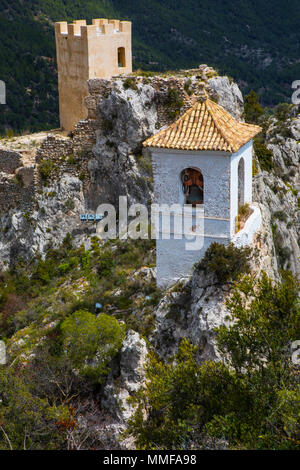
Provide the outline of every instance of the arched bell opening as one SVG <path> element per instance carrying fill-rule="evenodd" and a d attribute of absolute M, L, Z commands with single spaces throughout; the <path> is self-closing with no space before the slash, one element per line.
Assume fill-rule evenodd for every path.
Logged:
<path fill-rule="evenodd" d="M 203 176 L 200 170 L 193 168 L 188 168 L 181 171 L 181 176 L 182 188 L 184 196 L 184 204 L 192 205 L 194 207 L 197 205 L 202 205 L 204 202 L 204 183 Z"/>

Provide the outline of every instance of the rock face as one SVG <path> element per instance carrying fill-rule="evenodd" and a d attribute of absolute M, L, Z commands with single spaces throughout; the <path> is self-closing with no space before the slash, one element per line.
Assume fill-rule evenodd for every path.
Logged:
<path fill-rule="evenodd" d="M 157 110 L 154 102 L 155 90 L 149 85 L 137 85 L 137 90 L 125 89 L 121 80 L 117 80 L 114 84 L 110 95 L 99 102 L 98 109 L 102 124 L 97 131 L 96 143 L 93 150 L 94 156 L 89 162 L 88 166 L 92 181 L 89 190 L 89 196 L 93 193 L 108 195 L 108 201 L 117 205 L 119 195 L 128 195 L 130 204 L 137 201 L 146 203 L 150 196 L 149 185 L 137 163 L 136 155 L 141 153 L 141 142 L 155 131 L 155 125 L 157 121 Z M 101 178 L 100 175 L 105 175 L 105 179 Z"/>
<path fill-rule="evenodd" d="M 242 119 L 244 102 L 242 94 L 237 84 L 230 81 L 228 77 L 221 77 L 217 76 L 219 77 L 214 77 L 208 80 L 208 84 L 213 91 L 213 93 L 218 100 L 218 103 L 234 116 L 236 119 Z"/>
<path fill-rule="evenodd" d="M 265 211 L 265 219 L 269 221 L 269 226 L 273 232 L 274 250 L 273 254 L 277 256 L 279 267 L 286 269 L 290 269 L 296 277 L 300 278 L 300 236 L 299 238 L 300 228 L 299 194 L 300 188 L 299 170 L 300 160 L 300 144 L 297 140 L 300 124 L 300 116 L 296 116 L 296 118 L 288 120 L 284 132 L 290 132 L 290 137 L 284 137 L 281 135 L 282 129 L 277 130 L 276 125 L 272 123 L 267 133 L 266 144 L 268 149 L 272 151 L 273 155 L 274 168 L 271 172 L 266 171 L 262 171 L 257 174 L 254 179 L 254 196 L 257 201 L 263 204 Z"/>
<path fill-rule="evenodd" d="M 199 348 L 198 358 L 200 362 L 206 360 L 221 360 L 220 356 L 216 346 L 214 329 L 226 323 L 226 317 L 229 313 L 226 307 L 226 300 L 230 292 L 230 287 L 218 285 L 212 275 L 208 276 L 201 271 L 195 270 L 190 280 L 181 280 L 166 292 L 155 313 L 155 329 L 150 340 L 158 354 L 165 359 L 175 354 L 182 338 L 186 338 Z M 270 216 L 264 207 L 260 206 L 263 218 L 263 223 L 253 242 L 253 255 L 251 260 L 252 270 L 258 274 L 263 270 L 273 279 L 278 279 L 278 269 L 272 235 L 269 228 Z"/>
<path fill-rule="evenodd" d="M 27 137 L 25 150 L 24 138 L 6 143 L 0 153 L 0 267 L 4 269 L 22 257 L 27 260 L 37 254 L 45 254 L 48 248 L 60 245 L 69 232 L 75 245 L 88 244 L 95 231 L 95 225 L 80 221 L 80 213 L 94 212 L 102 202 L 117 205 L 119 196 L 127 195 L 129 204 L 136 202 L 147 203 L 152 195 L 152 168 L 148 156 L 142 154 L 142 141 L 172 122 L 206 92 L 237 118 L 242 118 L 243 99 L 239 88 L 226 77 L 219 77 L 210 67 L 202 66 L 198 69 L 164 77 L 125 77 L 108 80 L 89 80 L 89 94 L 86 100 L 88 119 L 78 123 L 71 136 L 53 133 L 47 137 L 38 135 L 37 144 L 34 136 Z M 275 279 L 279 279 L 279 267 L 290 268 L 295 275 L 300 275 L 299 260 L 299 189 L 300 121 L 299 110 L 287 122 L 288 138 L 277 131 L 276 122 L 271 123 L 267 135 L 267 146 L 274 154 L 274 171 L 258 171 L 254 179 L 254 198 L 259 205 L 262 215 L 262 226 L 253 243 L 260 253 L 257 258 L 253 257 L 253 269 L 258 273 L 264 270 Z M 228 289 L 215 284 L 214 280 L 196 271 L 189 281 L 183 279 L 165 293 L 155 313 L 154 331 L 149 339 L 152 347 L 165 359 L 176 353 L 180 341 L 184 336 L 199 347 L 199 361 L 221 359 L 216 347 L 214 329 L 226 322 Z M 124 341 L 119 359 L 112 364 L 112 370 L 103 388 L 101 407 L 113 415 L 112 434 L 117 435 L 135 411 L 128 399 L 145 381 L 146 342 L 135 331 L 129 331 Z M 155 279 L 155 271 L 145 266 L 142 273 L 149 279 Z"/>
<path fill-rule="evenodd" d="M 66 174 L 52 185 L 46 188 L 42 188 L 41 193 L 36 194 L 35 209 L 30 213 L 17 210 L 12 214 L 7 214 L 0 216 L 0 226 L 5 235 L 0 241 L 1 258 L 0 262 L 3 268 L 10 263 L 14 263 L 19 257 L 26 259 L 30 258 L 36 254 L 43 253 L 52 246 L 56 246 L 60 244 L 68 233 L 73 231 L 75 245 L 77 243 L 80 245 L 84 240 L 84 234 L 81 234 L 79 216 L 83 210 L 84 204 L 82 186 L 82 182 L 76 177 Z M 79 237 L 77 240 L 76 229 L 78 230 Z"/>
<path fill-rule="evenodd" d="M 126 146 L 129 152 L 134 152 L 140 150 L 140 143 L 148 136 L 155 133 L 155 126 L 157 122 L 157 111 L 154 100 L 155 96 L 155 90 L 151 85 L 145 84 L 137 84 L 136 89 L 126 88 L 121 80 L 116 80 L 114 88 L 109 97 L 103 100 L 99 104 L 99 109 L 102 116 L 106 121 L 111 121 L 111 129 L 109 133 L 109 141 L 113 143 L 118 147 L 122 143 Z"/>
<path fill-rule="evenodd" d="M 132 415 L 134 411 L 134 407 L 128 402 L 128 398 L 141 387 L 145 379 L 145 372 L 144 367 L 148 351 L 146 345 L 145 340 L 141 338 L 137 332 L 132 331 L 128 331 L 127 335 L 123 343 L 122 349 L 120 354 L 119 371 L 112 371 L 104 387 L 101 403 L 103 408 L 114 414 L 120 424 L 124 424 Z"/>
<path fill-rule="evenodd" d="M 213 360 L 220 359 L 215 346 L 213 329 L 224 323 L 224 319 L 227 313 L 225 305 L 225 294 L 221 289 L 214 286 L 212 279 L 206 279 L 200 274 L 195 274 L 190 281 L 182 280 L 166 293 L 159 306 L 156 312 L 155 323 L 156 327 L 151 339 L 151 341 L 156 351 L 161 357 L 165 359 L 175 354 L 182 338 L 186 338 L 199 347 L 199 360 L 211 359 Z"/>
<path fill-rule="evenodd" d="M 80 213 L 94 212 L 101 203 L 110 203 L 118 207 L 119 196 L 128 195 L 128 205 L 137 202 L 146 204 L 152 196 L 152 172 L 151 163 L 147 155 L 142 156 L 142 141 L 173 121 L 188 108 L 206 91 L 215 97 L 219 97 L 220 103 L 236 116 L 241 116 L 241 95 L 236 85 L 229 82 L 226 77 L 219 77 L 211 67 L 201 66 L 197 69 L 163 77 L 120 77 L 110 80 L 88 80 L 89 94 L 85 101 L 88 111 L 88 120 L 79 122 L 70 136 L 54 131 L 48 135 L 44 133 L 4 141 L 0 154 L 0 226 L 2 230 L 0 240 L 0 264 L 3 269 L 21 257 L 28 259 L 40 253 L 43 257 L 48 247 L 60 245 L 69 232 L 76 244 L 86 243 L 95 233 L 95 225 L 80 221 Z"/>

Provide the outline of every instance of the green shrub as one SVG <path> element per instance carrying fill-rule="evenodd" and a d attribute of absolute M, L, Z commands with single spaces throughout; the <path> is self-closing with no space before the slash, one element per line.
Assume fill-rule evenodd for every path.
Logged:
<path fill-rule="evenodd" d="M 187 79 L 184 84 L 184 89 L 189 96 L 191 96 L 193 94 L 193 90 L 191 86 L 192 84 L 192 83 L 191 79 Z"/>
<path fill-rule="evenodd" d="M 84 171 L 81 171 L 79 175 L 79 180 L 83 182 L 85 180 L 85 176 L 86 176 Z"/>
<path fill-rule="evenodd" d="M 71 153 L 68 157 L 67 162 L 72 165 L 74 165 L 76 162 L 75 156 L 72 154 Z"/>
<path fill-rule="evenodd" d="M 184 103 L 183 99 L 181 97 L 179 90 L 175 88 L 169 88 L 167 96 L 167 105 L 169 109 L 168 114 L 169 118 L 172 119 L 176 118 L 180 113 L 181 108 L 183 107 Z"/>
<path fill-rule="evenodd" d="M 253 144 L 255 153 L 257 157 L 262 170 L 268 171 L 269 172 L 274 168 L 273 155 L 272 151 L 267 148 L 265 144 L 256 139 L 255 138 Z"/>
<path fill-rule="evenodd" d="M 15 135 L 15 133 L 13 129 L 8 129 L 10 130 L 6 130 L 5 133 L 5 137 L 9 139 L 14 137 Z"/>
<path fill-rule="evenodd" d="M 208 273 L 209 272 L 214 274 L 218 283 L 223 284 L 228 282 L 237 280 L 240 275 L 250 272 L 249 258 L 252 250 L 248 247 L 242 248 L 237 248 L 231 243 L 227 246 L 213 242 L 206 251 L 204 258 L 200 262 L 195 265 L 195 269 Z"/>
<path fill-rule="evenodd" d="M 285 222 L 287 222 L 287 216 L 285 212 L 283 211 L 277 211 L 275 212 L 274 212 L 273 216 L 279 220 Z"/>
<path fill-rule="evenodd" d="M 243 228 L 244 225 L 247 220 L 252 213 L 253 212 L 248 202 L 247 204 L 240 205 L 239 208 L 238 215 L 236 219 L 236 232 Z"/>
<path fill-rule="evenodd" d="M 52 192 L 48 192 L 46 196 L 47 198 L 51 198 L 56 197 L 57 193 L 54 191 L 50 191 Z"/>
<path fill-rule="evenodd" d="M 65 205 L 66 209 L 71 210 L 73 210 L 75 207 L 75 203 L 74 199 L 69 198 L 65 203 Z"/>
<path fill-rule="evenodd" d="M 61 329 L 63 336 L 63 340 L 64 350 L 74 366 L 81 374 L 90 378 L 97 383 L 101 383 L 104 377 L 109 371 L 109 364 L 113 357 L 117 354 L 121 347 L 124 335 L 124 331 L 115 318 L 102 314 L 97 317 L 85 310 L 78 310 L 62 322 Z"/>
<path fill-rule="evenodd" d="M 250 207 L 249 203 L 247 203 L 240 206 L 239 207 L 239 214 L 242 216 L 240 217 L 246 218 L 250 215 L 252 211 Z"/>
<path fill-rule="evenodd" d="M 59 265 L 58 266 L 58 270 L 59 274 L 65 274 L 69 272 L 75 267 L 79 264 L 79 258 L 77 257 L 72 257 L 69 260 Z"/>
<path fill-rule="evenodd" d="M 277 120 L 276 124 L 275 125 L 270 134 L 273 138 L 277 134 L 281 135 L 282 137 L 289 138 L 293 137 L 289 126 L 289 118 L 291 117 L 290 112 L 291 114 L 292 105 L 287 103 L 281 103 L 276 106 L 276 107 L 274 111 L 274 116 Z"/>
<path fill-rule="evenodd" d="M 293 195 L 293 196 L 297 196 L 298 195 L 298 191 L 295 187 L 294 189 L 293 186 L 289 183 L 286 183 L 286 184 Z M 290 178 L 291 174 L 291 172 L 289 175 Z"/>
<path fill-rule="evenodd" d="M 86 269 L 89 268 L 91 260 L 91 255 L 90 251 L 85 251 L 81 254 L 80 261 L 82 269 Z"/>
<path fill-rule="evenodd" d="M 147 77 L 145 78 L 152 77 L 153 77 L 157 75 L 157 72 L 153 71 L 138 69 L 132 73 L 136 76 Z"/>
<path fill-rule="evenodd" d="M 27 210 L 23 215 L 25 219 L 29 222 L 31 222 L 31 218 L 29 213 Z"/>
<path fill-rule="evenodd" d="M 224 360 L 217 362 L 211 361 L 199 362 L 199 348 L 183 338 L 177 354 L 166 361 L 151 353 L 147 364 L 145 385 L 132 400 L 137 406 L 134 416 L 130 419 L 127 435 L 133 435 L 138 449 L 213 449 L 219 443 L 223 448 L 240 449 L 296 449 L 299 445 L 299 391 L 297 369 L 292 363 L 288 345 L 299 338 L 300 331 L 299 316 L 299 288 L 290 275 L 285 275 L 281 283 L 275 283 L 264 274 L 260 279 L 248 275 L 236 285 L 227 304 L 231 320 L 229 326 L 222 326 L 217 329 L 217 344 Z"/>
<path fill-rule="evenodd" d="M 152 176 L 152 161 L 151 156 L 147 153 L 144 154 L 136 157 L 136 159 L 140 168 L 146 173 Z"/>
<path fill-rule="evenodd" d="M 111 250 L 107 250 L 100 254 L 101 255 L 96 266 L 98 275 L 101 277 L 106 277 L 110 275 L 113 269 L 115 264 L 113 254 Z"/>
<path fill-rule="evenodd" d="M 69 411 L 67 406 L 57 404 L 50 404 L 50 400 L 46 398 L 40 398 L 38 394 L 32 392 L 32 387 L 29 379 L 27 385 L 24 379 L 25 371 L 20 379 L 20 373 L 9 367 L 0 368 L 0 388 L 1 392 L 0 413 L 1 430 L 0 437 L 0 446 L 1 450 L 53 450 L 58 448 L 62 448 L 65 437 L 65 433 L 61 432 L 57 424 L 69 418 Z"/>
<path fill-rule="evenodd" d="M 252 165 L 252 170 L 253 176 L 257 175 L 258 173 L 257 163 L 255 158 L 253 158 Z"/>
<path fill-rule="evenodd" d="M 135 79 L 129 78 L 128 78 L 124 81 L 123 86 L 125 90 L 129 89 L 129 88 L 133 90 L 137 90 L 138 89 Z"/>
<path fill-rule="evenodd" d="M 250 95 L 245 96 L 244 113 L 244 115 L 246 122 L 251 123 L 258 124 L 259 120 L 259 118 L 263 116 L 264 112 L 264 111 L 260 104 L 259 103 L 259 99 L 257 94 L 252 90 L 251 90 L 249 94 Z"/>
<path fill-rule="evenodd" d="M 277 120 L 280 121 L 285 121 L 290 117 L 290 113 L 292 108 L 292 105 L 288 103 L 281 103 L 276 106 L 274 114 Z"/>
<path fill-rule="evenodd" d="M 49 160 L 42 160 L 39 165 L 38 167 L 39 171 L 39 173 L 43 182 L 46 183 L 49 179 L 55 170 L 55 164 L 53 161 Z"/>
<path fill-rule="evenodd" d="M 36 281 L 36 284 L 46 285 L 49 284 L 55 275 L 57 267 L 57 264 L 55 260 L 51 258 L 47 258 L 44 260 L 40 260 L 34 267 L 32 276 L 32 280 Z"/>

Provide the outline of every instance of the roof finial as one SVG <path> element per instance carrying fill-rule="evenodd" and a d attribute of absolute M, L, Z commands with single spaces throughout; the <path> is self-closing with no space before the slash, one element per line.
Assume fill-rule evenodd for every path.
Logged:
<path fill-rule="evenodd" d="M 201 102 L 202 103 L 206 101 L 208 98 L 209 100 L 209 95 L 205 87 L 203 87 L 199 96 L 198 97 L 197 101 Z"/>

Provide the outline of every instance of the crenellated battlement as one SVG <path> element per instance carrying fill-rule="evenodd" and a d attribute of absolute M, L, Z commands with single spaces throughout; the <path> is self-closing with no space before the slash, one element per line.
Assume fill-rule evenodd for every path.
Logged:
<path fill-rule="evenodd" d="M 84 105 L 84 99 L 87 95 L 87 79 L 102 78 L 108 79 L 115 75 L 132 73 L 131 28 L 131 22 L 112 19 L 99 18 L 93 19 L 91 25 L 87 25 L 86 20 L 76 20 L 71 24 L 60 22 L 55 23 L 55 31 L 57 55 L 60 114 L 61 127 L 66 130 L 71 130 L 78 121 L 86 118 L 87 111 Z"/>
<path fill-rule="evenodd" d="M 119 34 L 124 33 L 131 34 L 131 22 L 125 21 L 102 19 L 93 19 L 91 25 L 87 25 L 86 20 L 75 20 L 71 25 L 66 22 L 59 22 L 55 23 L 55 32 L 60 35 L 71 38 L 76 37 L 76 38 L 80 37 L 84 38 L 89 37 L 100 37 L 104 35 Z"/>

